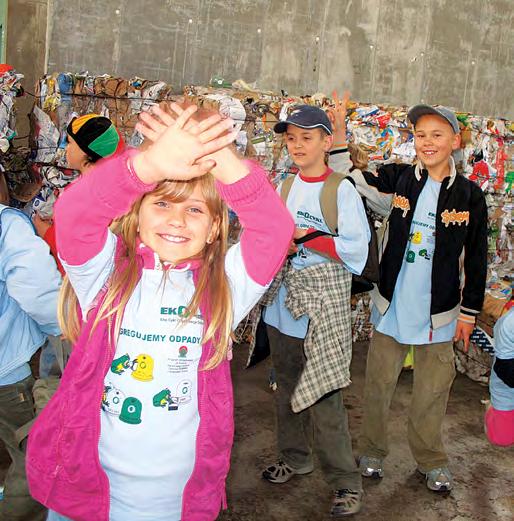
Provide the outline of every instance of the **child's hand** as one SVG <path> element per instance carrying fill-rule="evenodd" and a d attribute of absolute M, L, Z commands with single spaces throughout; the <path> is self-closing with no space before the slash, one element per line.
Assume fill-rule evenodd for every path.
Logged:
<path fill-rule="evenodd" d="M 298 251 L 298 246 L 293 242 L 295 241 L 291 241 L 291 243 L 290 243 L 287 255 L 289 256 L 291 255 L 295 255 Z"/>
<path fill-rule="evenodd" d="M 332 124 L 333 128 L 334 143 L 332 147 L 337 147 L 346 146 L 346 123 L 347 107 L 350 95 L 350 91 L 345 91 L 341 100 L 339 100 L 336 89 L 332 94 L 336 106 L 327 109 L 327 114 Z"/>
<path fill-rule="evenodd" d="M 310 233 L 310 230 L 296 227 L 295 230 L 294 235 L 294 239 L 300 239 L 304 237 L 309 233 Z"/>
<path fill-rule="evenodd" d="M 191 119 L 197 108 L 194 104 L 183 111 L 176 103 L 169 106 L 178 116 L 174 117 L 156 105 L 153 109 L 152 115 L 147 112 L 141 113 L 137 128 L 143 136 L 152 142 L 147 149 L 134 157 L 133 165 L 139 178 L 147 184 L 158 182 L 166 179 L 185 180 L 204 175 L 215 166 L 215 161 L 204 157 L 225 147 L 234 141 L 236 132 L 226 132 L 234 126 L 231 119 L 223 119 L 218 113 L 198 123 Z"/>
<path fill-rule="evenodd" d="M 467 353 L 469 349 L 470 337 L 474 329 L 475 325 L 461 320 L 457 320 L 457 324 L 454 339 L 455 343 L 462 339 L 464 348 L 464 352 Z"/>
<path fill-rule="evenodd" d="M 32 222 L 37 233 L 42 239 L 50 227 L 52 223 L 46 220 L 42 219 L 38 213 L 35 213 L 32 219 Z"/>

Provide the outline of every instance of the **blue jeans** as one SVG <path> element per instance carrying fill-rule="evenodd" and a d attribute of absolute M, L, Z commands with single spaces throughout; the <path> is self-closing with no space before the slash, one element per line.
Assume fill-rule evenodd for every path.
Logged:
<path fill-rule="evenodd" d="M 47 521 L 72 521 L 71 519 L 63 516 L 51 510 L 49 510 L 48 513 Z"/>

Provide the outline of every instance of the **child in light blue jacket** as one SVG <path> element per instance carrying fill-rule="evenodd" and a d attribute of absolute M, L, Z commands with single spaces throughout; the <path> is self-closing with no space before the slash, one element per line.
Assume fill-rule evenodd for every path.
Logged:
<path fill-rule="evenodd" d="M 12 461 L 5 484 L 4 499 L 0 503 L 0 519 L 11 519 L 15 513 L 17 519 L 44 519 L 45 510 L 31 498 L 26 484 L 24 450 L 15 442 L 14 432 L 35 417 L 31 390 L 34 383 L 29 361 L 46 340 L 47 335 L 61 335 L 57 319 L 57 300 L 61 279 L 54 260 L 45 242 L 37 236 L 28 217 L 16 210 L 0 204 L 0 439 L 4 442 Z"/>

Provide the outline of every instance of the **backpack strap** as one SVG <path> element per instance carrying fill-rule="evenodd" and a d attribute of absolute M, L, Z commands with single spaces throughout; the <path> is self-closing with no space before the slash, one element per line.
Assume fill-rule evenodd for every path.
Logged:
<path fill-rule="evenodd" d="M 295 178 L 295 175 L 290 175 L 281 183 L 280 194 L 281 198 L 285 204 L 287 203 L 287 199 L 291 189 L 293 183 Z"/>
<path fill-rule="evenodd" d="M 337 235 L 338 216 L 337 201 L 337 193 L 340 183 L 345 179 L 349 179 L 354 184 L 353 179 L 345 174 L 337 172 L 332 172 L 324 182 L 320 194 L 320 206 L 323 217 L 332 235 Z M 281 198 L 286 205 L 287 199 L 296 176 L 292 175 L 286 178 L 282 183 L 280 191 Z"/>
<path fill-rule="evenodd" d="M 337 236 L 338 218 L 337 197 L 337 193 L 340 183 L 347 178 L 347 175 L 339 172 L 332 172 L 327 178 L 323 184 L 320 194 L 320 205 L 322 214 L 325 221 L 332 234 Z"/>

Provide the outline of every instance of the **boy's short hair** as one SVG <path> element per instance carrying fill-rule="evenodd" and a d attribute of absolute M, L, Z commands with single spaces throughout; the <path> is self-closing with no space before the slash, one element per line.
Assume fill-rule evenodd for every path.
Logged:
<path fill-rule="evenodd" d="M 277 133 L 283 133 L 287 131 L 288 124 L 307 129 L 319 128 L 329 135 L 332 135 L 332 125 L 325 111 L 318 107 L 304 104 L 294 108 L 288 116 L 286 120 L 278 122 L 274 127 L 274 131 Z"/>
<path fill-rule="evenodd" d="M 451 127 L 454 133 L 456 134 L 460 133 L 460 128 L 458 120 L 454 112 L 449 108 L 441 106 L 434 107 L 429 105 L 419 104 L 409 108 L 408 117 L 415 129 L 418 119 L 425 115 L 436 115 L 446 120 Z"/>

